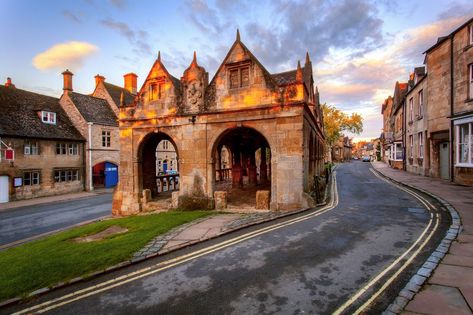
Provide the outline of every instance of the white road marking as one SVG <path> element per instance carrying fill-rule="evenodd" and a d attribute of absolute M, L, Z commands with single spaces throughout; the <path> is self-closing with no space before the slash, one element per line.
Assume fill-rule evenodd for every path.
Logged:
<path fill-rule="evenodd" d="M 338 204 L 338 192 L 336 182 L 336 172 L 333 172 L 333 176 L 331 194 L 331 202 L 326 206 L 314 212 L 283 222 L 259 229 L 231 239 L 218 244 L 213 245 L 200 250 L 171 259 L 107 281 L 87 288 L 82 289 L 37 305 L 19 311 L 13 314 L 42 313 L 54 309 L 73 302 L 122 285 L 159 272 L 181 264 L 183 263 L 225 248 L 266 233 L 318 216 L 335 208 Z"/>

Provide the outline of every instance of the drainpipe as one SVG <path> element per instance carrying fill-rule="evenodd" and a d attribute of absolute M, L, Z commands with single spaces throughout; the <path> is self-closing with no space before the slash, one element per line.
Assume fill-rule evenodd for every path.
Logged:
<path fill-rule="evenodd" d="M 454 35 L 452 35 L 450 39 L 450 96 L 450 117 L 453 117 L 454 113 L 454 54 L 453 56 L 454 48 L 453 43 Z M 454 180 L 454 149 L 455 145 L 454 140 L 454 123 L 452 118 L 450 118 L 450 181 L 453 182 Z"/>
<path fill-rule="evenodd" d="M 88 142 L 89 162 L 89 190 L 92 191 L 94 190 L 93 183 L 93 174 L 92 155 L 92 127 L 93 123 L 92 122 L 88 122 Z"/>
<path fill-rule="evenodd" d="M 403 170 L 406 171 L 406 138 L 405 140 L 406 132 L 407 121 L 406 104 L 406 98 L 405 96 L 403 101 L 402 108 L 403 112 L 402 110 L 403 119 L 402 124 L 403 124 L 402 128 L 403 154 Z"/>

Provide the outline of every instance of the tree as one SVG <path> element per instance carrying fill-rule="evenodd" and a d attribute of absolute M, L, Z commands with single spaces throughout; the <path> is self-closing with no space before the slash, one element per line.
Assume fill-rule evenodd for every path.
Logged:
<path fill-rule="evenodd" d="M 338 140 L 344 131 L 350 132 L 354 134 L 360 134 L 363 130 L 363 119 L 360 114 L 354 113 L 348 115 L 335 107 L 325 104 L 322 105 L 324 124 L 325 134 L 327 143 L 331 146 Z"/>

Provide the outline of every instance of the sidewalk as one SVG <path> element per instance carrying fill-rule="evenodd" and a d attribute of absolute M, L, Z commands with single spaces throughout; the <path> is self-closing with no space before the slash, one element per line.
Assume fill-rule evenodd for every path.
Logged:
<path fill-rule="evenodd" d="M 70 200 L 82 198 L 87 197 L 95 196 L 102 193 L 108 193 L 108 190 L 97 190 L 93 192 L 80 191 L 82 192 L 64 194 L 51 196 L 41 197 L 23 200 L 7 202 L 8 203 L 0 203 L 0 211 L 10 209 L 21 207 L 28 206 L 43 204 L 53 202 Z"/>
<path fill-rule="evenodd" d="M 402 314 L 473 314 L 473 187 L 465 187 L 444 180 L 421 176 L 393 169 L 381 162 L 372 162 L 372 166 L 382 174 L 394 180 L 429 192 L 443 199 L 452 205 L 460 215 L 463 227 L 456 241 L 453 242 L 448 253 L 428 280 L 421 291 L 408 303 Z"/>

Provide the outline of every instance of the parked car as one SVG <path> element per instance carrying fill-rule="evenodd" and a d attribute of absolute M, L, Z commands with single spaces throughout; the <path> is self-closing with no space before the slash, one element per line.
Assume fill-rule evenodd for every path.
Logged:
<path fill-rule="evenodd" d="M 368 156 L 364 156 L 362 159 L 363 162 L 370 162 L 370 157 Z"/>

